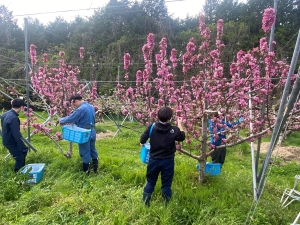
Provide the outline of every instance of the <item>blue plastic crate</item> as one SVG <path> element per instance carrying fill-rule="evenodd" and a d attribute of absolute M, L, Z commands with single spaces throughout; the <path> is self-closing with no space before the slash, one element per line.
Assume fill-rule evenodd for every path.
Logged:
<path fill-rule="evenodd" d="M 43 175 L 44 171 L 45 164 L 43 163 L 38 163 L 34 164 L 27 164 L 21 172 L 22 173 L 27 173 L 25 172 L 29 171 L 29 180 L 26 181 L 29 183 L 38 183 L 41 179 Z"/>
<path fill-rule="evenodd" d="M 75 125 L 66 125 L 62 127 L 62 138 L 71 142 L 76 142 L 74 143 L 82 144 L 88 142 L 90 139 L 91 134 L 91 130 L 89 129 L 80 128 Z"/>
<path fill-rule="evenodd" d="M 210 175 L 211 176 L 219 175 L 221 171 L 221 164 L 219 163 L 213 163 L 207 162 L 206 164 L 205 173 Z"/>

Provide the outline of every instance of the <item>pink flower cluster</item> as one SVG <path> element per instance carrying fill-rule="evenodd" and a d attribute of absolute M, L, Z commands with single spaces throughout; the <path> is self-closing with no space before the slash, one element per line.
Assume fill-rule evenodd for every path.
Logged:
<path fill-rule="evenodd" d="M 151 59 L 152 52 L 154 47 L 154 35 L 153 33 L 149 33 L 147 37 L 147 44 L 144 45 L 142 49 L 144 58 L 145 63 L 146 62 Z"/>
<path fill-rule="evenodd" d="M 186 51 L 187 51 L 183 56 L 182 58 L 183 62 L 183 73 L 186 74 L 192 68 L 194 63 L 196 60 L 196 56 L 194 54 L 196 50 L 196 46 L 194 42 L 194 38 L 191 38 L 188 43 L 186 47 Z"/>
<path fill-rule="evenodd" d="M 207 27 L 206 26 L 205 21 L 205 17 L 202 13 L 202 15 L 200 15 L 199 20 L 199 24 L 200 36 L 201 36 L 208 40 L 209 38 L 210 40 L 211 30 Z"/>
<path fill-rule="evenodd" d="M 127 70 L 128 70 L 128 69 L 130 65 L 130 54 L 128 53 L 127 52 L 124 56 L 124 69 Z"/>
<path fill-rule="evenodd" d="M 36 54 L 36 46 L 33 44 L 30 45 L 30 50 L 31 64 L 33 67 L 35 65 L 37 61 L 36 56 L 37 52 Z"/>
<path fill-rule="evenodd" d="M 269 31 L 275 22 L 276 17 L 275 13 L 275 9 L 273 8 L 268 8 L 264 10 L 262 22 L 262 28 L 264 31 L 265 32 Z"/>
<path fill-rule="evenodd" d="M 42 56 L 42 61 L 45 63 L 49 62 L 48 61 L 48 56 L 45 52 Z"/>
<path fill-rule="evenodd" d="M 84 47 L 80 47 L 79 51 L 79 55 L 82 60 L 84 57 Z"/>
<path fill-rule="evenodd" d="M 217 40 L 221 40 L 223 33 L 223 20 L 221 19 L 219 19 L 217 23 Z"/>
<path fill-rule="evenodd" d="M 172 62 L 172 65 L 175 69 L 177 66 L 177 61 L 178 63 L 177 54 L 177 50 L 173 48 L 171 51 L 170 61 Z"/>

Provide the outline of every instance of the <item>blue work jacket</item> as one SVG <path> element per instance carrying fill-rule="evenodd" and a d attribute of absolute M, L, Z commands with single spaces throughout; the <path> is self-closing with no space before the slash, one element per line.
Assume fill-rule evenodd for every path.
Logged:
<path fill-rule="evenodd" d="M 27 147 L 21 139 L 22 136 L 20 132 L 20 121 L 18 117 L 19 115 L 17 112 L 12 109 L 5 113 L 1 116 L 2 136 L 2 142 L 4 146 L 10 145 L 14 145 L 18 146 L 20 150 L 28 149 L 27 148 Z"/>
<path fill-rule="evenodd" d="M 95 112 L 94 107 L 87 102 L 84 101 L 83 103 L 68 116 L 60 118 L 59 122 L 62 124 L 70 123 L 74 123 L 79 127 L 87 129 L 92 129 L 95 123 Z"/>
<path fill-rule="evenodd" d="M 224 133 L 225 129 L 224 127 L 231 127 L 239 123 L 239 121 L 233 122 L 232 124 L 227 122 L 224 120 L 221 121 L 224 126 L 222 127 L 217 127 L 217 125 L 216 124 L 211 121 L 213 120 L 208 120 L 209 126 L 209 128 L 210 134 L 214 135 L 214 128 L 217 128 L 218 139 L 217 137 L 216 139 L 212 136 L 210 138 L 210 144 L 217 146 L 220 146 L 222 143 L 222 139 L 226 139 L 226 134 Z"/>

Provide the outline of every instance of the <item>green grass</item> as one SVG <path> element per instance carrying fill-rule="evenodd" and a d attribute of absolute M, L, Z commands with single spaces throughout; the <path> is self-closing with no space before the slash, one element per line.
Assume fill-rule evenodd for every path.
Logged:
<path fill-rule="evenodd" d="M 71 159 L 65 158 L 51 141 L 46 137 L 39 135 L 34 135 L 31 140 L 34 146 L 38 149 L 38 153 L 30 152 L 27 158 L 27 163 L 46 163 L 45 171 L 41 183 L 34 185 L 27 184 L 25 176 L 17 175 L 12 172 L 14 162 L 12 158 L 4 159 L 7 154 L 7 150 L 0 146 L 0 224 L 13 224 L 19 225 L 31 224 L 149 224 L 165 225 L 190 224 L 222 225 L 227 224 L 244 224 L 248 217 L 253 201 L 251 161 L 250 146 L 246 143 L 228 149 L 228 154 L 221 175 L 213 177 L 207 177 L 207 182 L 203 185 L 198 184 L 198 173 L 195 168 L 196 161 L 182 154 L 177 154 L 175 158 L 175 175 L 172 187 L 174 197 L 168 206 L 164 205 L 161 198 L 160 181 L 157 183 L 150 208 L 145 207 L 141 200 L 145 179 L 146 166 L 139 161 L 139 141 L 140 133 L 122 127 L 115 138 L 107 138 L 100 140 L 96 143 L 100 158 L 99 175 L 92 173 L 87 177 L 81 170 L 81 160 L 78 154 L 78 147 L 74 144 L 74 153 Z M 295 218 L 299 211 L 300 203 L 296 202 L 283 209 L 280 205 L 280 199 L 284 189 L 293 185 L 294 177 L 299 171 L 299 164 L 293 163 L 281 165 L 278 158 L 272 166 L 271 172 L 267 179 L 263 194 L 255 209 L 255 213 L 251 217 L 251 224 L 290 224 Z M 104 124 L 97 125 L 97 131 L 111 130 L 117 132 L 117 127 L 108 121 Z M 123 125 L 142 132 L 146 127 L 126 121 Z M 297 143 L 300 137 L 299 133 L 295 133 L 284 144 Z M 69 142 L 61 141 L 61 146 L 67 151 Z M 54 130 L 60 130 L 57 126 Z"/>
<path fill-rule="evenodd" d="M 298 132 L 294 132 L 290 134 L 286 140 L 284 140 L 283 145 L 288 146 L 300 146 L 300 133 Z"/>

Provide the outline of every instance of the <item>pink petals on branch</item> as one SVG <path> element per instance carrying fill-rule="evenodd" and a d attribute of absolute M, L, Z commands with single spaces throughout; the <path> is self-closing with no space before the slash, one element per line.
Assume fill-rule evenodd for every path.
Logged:
<path fill-rule="evenodd" d="M 273 8 L 268 8 L 264 10 L 262 22 L 262 28 L 264 31 L 265 32 L 269 31 L 275 22 L 275 9 Z"/>
<path fill-rule="evenodd" d="M 130 54 L 128 53 L 127 52 L 124 56 L 124 69 L 127 70 L 128 70 L 130 63 Z"/>
<path fill-rule="evenodd" d="M 82 60 L 84 57 L 84 47 L 80 47 L 79 51 L 79 55 Z"/>
<path fill-rule="evenodd" d="M 33 67 L 35 65 L 37 61 L 36 56 L 36 46 L 33 44 L 30 45 L 30 50 L 31 64 Z"/>

